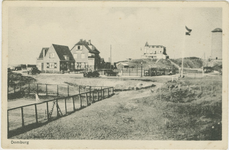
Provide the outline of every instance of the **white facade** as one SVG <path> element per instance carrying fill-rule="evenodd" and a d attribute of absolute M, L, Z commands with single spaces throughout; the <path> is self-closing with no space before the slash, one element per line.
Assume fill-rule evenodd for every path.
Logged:
<path fill-rule="evenodd" d="M 148 45 L 148 44 L 147 42 L 143 50 L 143 55 L 144 57 L 148 57 L 156 59 L 166 59 L 167 54 L 166 53 L 166 48 L 164 46 L 158 45 Z"/>

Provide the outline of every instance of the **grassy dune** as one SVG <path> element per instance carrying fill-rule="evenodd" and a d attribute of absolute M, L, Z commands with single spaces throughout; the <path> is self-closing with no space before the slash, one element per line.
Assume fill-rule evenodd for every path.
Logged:
<path fill-rule="evenodd" d="M 124 139 L 139 140 L 215 140 L 221 140 L 221 136 L 222 128 L 221 124 L 222 106 L 222 86 L 221 78 L 210 77 L 206 77 L 202 79 L 189 79 L 185 78 L 175 82 L 170 81 L 160 87 L 162 89 L 147 89 L 135 91 L 128 91 L 116 93 L 113 97 L 93 104 L 89 107 L 55 121 L 49 123 L 43 126 L 13 137 L 11 138 L 28 139 L 95 139 L 100 140 L 104 139 L 109 140 L 120 140 Z M 212 85 L 214 85 L 214 91 L 211 91 Z M 170 89 L 167 87 L 174 87 Z"/>

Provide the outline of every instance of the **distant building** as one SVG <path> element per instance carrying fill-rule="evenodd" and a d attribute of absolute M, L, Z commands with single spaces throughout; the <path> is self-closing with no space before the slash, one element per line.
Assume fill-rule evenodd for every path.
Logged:
<path fill-rule="evenodd" d="M 166 53 L 166 47 L 165 47 L 161 45 L 149 45 L 147 41 L 146 43 L 143 50 L 143 57 L 146 57 L 156 59 L 166 59 L 168 57 Z"/>
<path fill-rule="evenodd" d="M 116 63 L 116 68 L 118 69 L 129 68 L 129 62 L 127 61 L 121 61 Z"/>
<path fill-rule="evenodd" d="M 74 70 L 75 61 L 70 51 L 68 46 L 66 46 L 53 44 L 48 48 L 42 48 L 38 59 L 37 60 L 37 66 L 39 70 L 46 72 L 58 72 L 63 71 Z"/>
<path fill-rule="evenodd" d="M 100 55 L 99 56 L 100 52 L 97 49 L 91 42 L 91 40 L 88 41 L 84 40 L 81 39 L 78 43 L 75 44 L 71 50 L 71 52 L 75 60 L 75 69 L 77 70 L 84 69 L 88 69 L 95 70 L 99 69 L 101 60 Z"/>
<path fill-rule="evenodd" d="M 222 59 L 222 30 L 221 28 L 217 28 L 212 31 L 212 35 L 211 50 L 211 59 Z"/>

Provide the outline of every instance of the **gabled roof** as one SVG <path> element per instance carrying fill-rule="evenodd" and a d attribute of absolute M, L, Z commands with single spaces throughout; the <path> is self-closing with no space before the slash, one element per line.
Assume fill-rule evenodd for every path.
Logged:
<path fill-rule="evenodd" d="M 65 60 L 64 54 L 65 56 L 66 54 L 69 58 L 69 60 L 73 60 L 74 62 L 74 59 L 71 52 L 70 51 L 68 46 L 59 45 L 55 44 L 52 44 L 52 45 L 54 48 L 60 60 Z"/>
<path fill-rule="evenodd" d="M 212 31 L 213 32 L 222 32 L 222 29 L 221 28 L 217 28 Z"/>
<path fill-rule="evenodd" d="M 90 53 L 99 54 L 100 53 L 94 45 L 90 43 L 85 40 L 80 40 L 79 42 L 75 44 L 71 50 L 73 50 L 75 46 L 76 47 L 78 45 L 82 45 L 86 47 L 89 51 Z M 90 45 L 95 49 L 92 49 L 88 46 Z"/>
<path fill-rule="evenodd" d="M 44 49 L 43 47 L 41 51 L 38 59 L 43 59 L 43 49 L 45 52 L 45 56 L 49 48 L 45 47 Z"/>

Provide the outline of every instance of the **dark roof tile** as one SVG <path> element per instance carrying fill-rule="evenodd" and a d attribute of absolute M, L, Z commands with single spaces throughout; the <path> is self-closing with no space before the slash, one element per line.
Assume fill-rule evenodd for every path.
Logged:
<path fill-rule="evenodd" d="M 75 44 L 71 50 L 78 45 L 83 45 L 88 49 L 90 53 L 99 54 L 100 53 L 94 45 L 89 43 L 88 42 L 84 40 L 80 40 L 79 42 Z M 88 46 L 91 45 L 93 47 L 95 48 L 93 49 L 92 49 Z"/>
<path fill-rule="evenodd" d="M 70 60 L 74 61 L 74 59 L 71 52 L 70 51 L 68 46 L 59 45 L 55 44 L 52 44 L 54 48 L 55 49 L 58 56 L 60 60 L 65 60 L 64 54 L 65 55 L 69 56 L 69 60 L 72 61 Z"/>
<path fill-rule="evenodd" d="M 43 59 L 43 50 L 45 50 L 45 56 L 49 48 L 45 47 L 44 49 L 43 47 L 41 51 L 38 59 Z"/>

